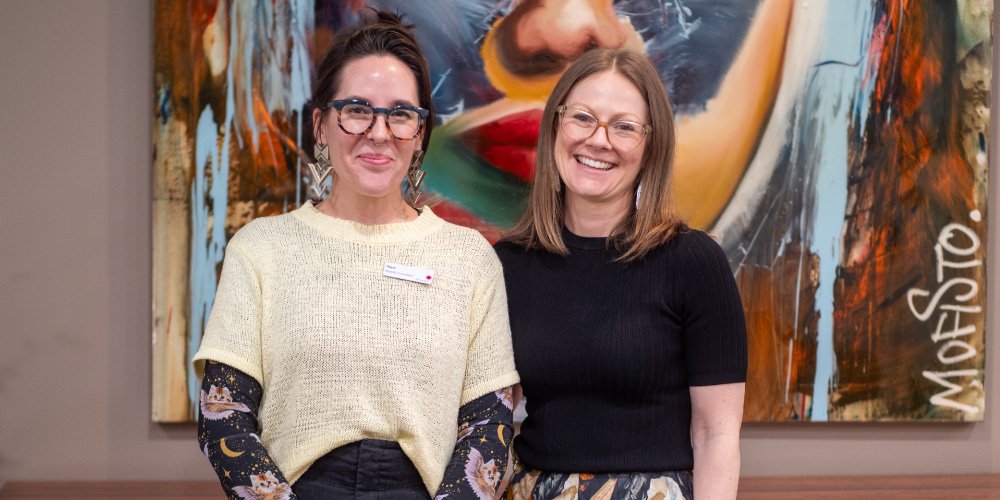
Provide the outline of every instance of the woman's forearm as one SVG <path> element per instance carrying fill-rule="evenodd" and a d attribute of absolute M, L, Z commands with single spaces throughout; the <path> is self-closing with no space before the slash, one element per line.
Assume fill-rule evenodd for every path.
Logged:
<path fill-rule="evenodd" d="M 198 430 L 199 445 L 217 473 L 224 491 L 230 499 L 257 498 L 267 495 L 278 500 L 291 500 L 296 498 L 290 486 L 257 435 L 257 412 L 261 397 L 261 387 L 252 377 L 225 364 L 206 362 L 199 407 Z"/>
<path fill-rule="evenodd" d="M 740 468 L 740 455 L 738 435 L 734 436 L 722 435 L 709 438 L 702 442 L 694 444 L 694 490 L 695 500 L 731 500 L 736 498 Z"/>
<path fill-rule="evenodd" d="M 719 385 L 691 387 L 692 412 L 691 439 L 694 457 L 694 500 L 735 500 L 740 472 L 740 456 L 739 441 L 745 389 L 745 383 L 731 383 Z"/>
<path fill-rule="evenodd" d="M 489 500 L 496 496 L 507 466 L 509 447 L 513 434 L 513 390 L 509 387 L 494 393 L 490 393 L 467 403 L 461 407 L 459 415 L 459 430 L 455 448 L 436 496 L 447 495 L 449 500 Z"/>

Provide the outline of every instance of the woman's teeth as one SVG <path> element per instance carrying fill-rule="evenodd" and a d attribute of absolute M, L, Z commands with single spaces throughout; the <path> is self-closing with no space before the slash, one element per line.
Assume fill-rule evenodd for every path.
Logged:
<path fill-rule="evenodd" d="M 598 169 L 605 170 L 612 168 L 614 164 L 593 159 L 581 156 L 576 156 L 575 158 L 577 162 L 585 166 Z"/>

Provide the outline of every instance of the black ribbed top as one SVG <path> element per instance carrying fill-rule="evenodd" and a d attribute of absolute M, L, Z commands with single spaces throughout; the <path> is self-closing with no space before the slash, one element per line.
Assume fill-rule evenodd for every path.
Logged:
<path fill-rule="evenodd" d="M 539 249 L 529 250 L 504 241 L 494 245 L 504 267 L 516 365 L 526 399 L 527 416 L 514 443 L 515 452 L 528 467 L 553 472 L 624 472 L 692 470 L 693 454 L 690 442 L 691 403 L 688 386 L 745 382 L 747 365 L 746 331 L 742 304 L 728 261 L 718 244 L 704 232 L 692 230 L 679 235 L 632 264 L 613 261 L 620 253 L 606 249 L 604 238 L 584 238 L 564 230 L 563 237 L 572 254 L 562 257 Z"/>

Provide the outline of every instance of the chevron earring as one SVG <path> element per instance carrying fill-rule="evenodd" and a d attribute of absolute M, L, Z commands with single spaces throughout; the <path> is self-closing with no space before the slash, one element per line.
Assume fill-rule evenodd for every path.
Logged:
<path fill-rule="evenodd" d="M 324 183 L 326 179 L 331 173 L 333 169 L 329 158 L 328 145 L 316 143 L 314 147 L 314 155 L 316 162 L 307 164 L 310 170 L 312 181 L 310 189 L 317 199 L 322 199 L 329 189 Z"/>
<path fill-rule="evenodd" d="M 421 149 L 414 153 L 414 157 L 407 172 L 406 177 L 408 184 L 408 195 L 410 204 L 413 208 L 417 208 L 416 204 L 421 195 L 419 188 L 425 176 L 426 172 L 421 170 L 422 160 L 424 153 Z"/>

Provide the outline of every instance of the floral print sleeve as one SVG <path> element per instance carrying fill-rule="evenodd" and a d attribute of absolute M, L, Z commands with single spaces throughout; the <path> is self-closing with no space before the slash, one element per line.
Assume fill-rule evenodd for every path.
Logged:
<path fill-rule="evenodd" d="M 225 364 L 208 361 L 206 365 L 200 396 L 200 408 L 198 416 L 198 439 L 202 450 L 213 466 L 228 497 L 233 500 L 242 499 L 260 499 L 291 500 L 296 498 L 291 488 L 261 442 L 257 432 L 257 413 L 263 390 L 256 380 L 244 373 Z"/>
<path fill-rule="evenodd" d="M 462 406 L 459 412 L 459 427 L 456 445 L 435 500 L 492 500 L 505 473 L 508 457 L 509 446 L 513 435 L 513 391 L 510 386 L 495 392 L 487 394 Z"/>

